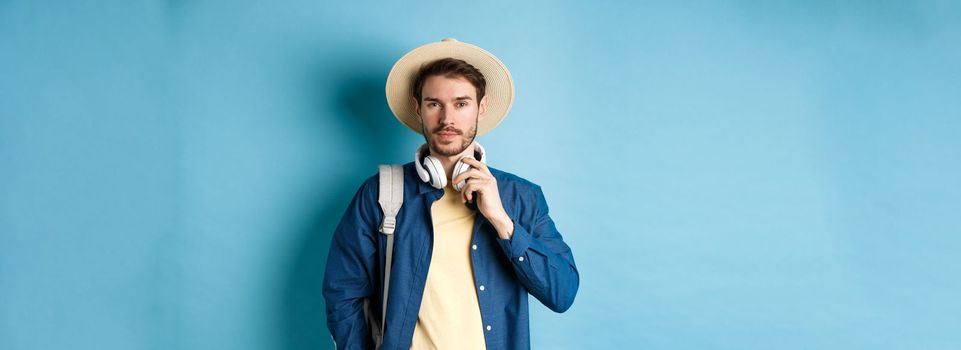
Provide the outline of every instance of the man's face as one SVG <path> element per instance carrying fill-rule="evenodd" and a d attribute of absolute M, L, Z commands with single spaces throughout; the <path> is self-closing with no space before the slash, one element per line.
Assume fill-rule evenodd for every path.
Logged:
<path fill-rule="evenodd" d="M 422 100 L 416 104 L 416 112 L 420 118 L 422 125 L 422 132 L 431 150 L 436 154 L 449 157 L 455 156 L 465 151 L 473 141 L 476 135 L 478 121 L 483 118 L 486 108 L 486 97 L 478 102 L 475 87 L 467 80 L 462 77 L 431 76 L 425 80 L 422 90 Z"/>

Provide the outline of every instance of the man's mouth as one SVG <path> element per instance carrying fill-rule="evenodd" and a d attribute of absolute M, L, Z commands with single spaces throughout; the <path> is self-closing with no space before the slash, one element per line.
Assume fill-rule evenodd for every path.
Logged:
<path fill-rule="evenodd" d="M 447 138 L 454 137 L 460 135 L 460 132 L 457 130 L 451 130 L 447 129 L 449 130 L 441 130 L 434 133 L 443 138 Z"/>
<path fill-rule="evenodd" d="M 442 129 L 444 130 L 439 130 L 434 133 L 445 135 L 443 134 L 448 134 L 455 135 L 460 134 L 460 131 L 455 129 Z"/>

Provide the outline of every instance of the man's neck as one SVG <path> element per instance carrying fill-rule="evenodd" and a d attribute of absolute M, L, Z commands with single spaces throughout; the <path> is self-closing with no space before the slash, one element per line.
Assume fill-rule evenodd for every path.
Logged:
<path fill-rule="evenodd" d="M 463 157 L 467 157 L 468 156 L 473 157 L 474 152 L 476 143 L 472 142 L 464 151 L 459 154 L 450 157 L 437 154 L 432 150 L 430 152 L 432 156 L 440 161 L 445 171 L 446 176 L 449 184 L 450 184 L 452 180 L 451 177 L 453 170 L 454 165 Z"/>

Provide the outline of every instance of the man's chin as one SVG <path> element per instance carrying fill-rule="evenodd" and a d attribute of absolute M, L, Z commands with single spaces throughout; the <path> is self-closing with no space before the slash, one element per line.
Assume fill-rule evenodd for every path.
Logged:
<path fill-rule="evenodd" d="M 449 157 L 458 155 L 467 149 L 467 142 L 464 140 L 458 140 L 444 141 L 432 140 L 431 145 L 432 151 L 440 155 Z"/>

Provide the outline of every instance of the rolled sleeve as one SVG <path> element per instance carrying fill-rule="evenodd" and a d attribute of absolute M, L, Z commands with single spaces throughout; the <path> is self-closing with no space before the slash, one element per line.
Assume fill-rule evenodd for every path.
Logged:
<path fill-rule="evenodd" d="M 520 225 L 517 224 L 515 219 L 514 230 L 510 239 L 498 239 L 499 244 L 508 257 L 515 258 L 522 257 L 530 246 L 532 237 L 530 233 Z"/>

